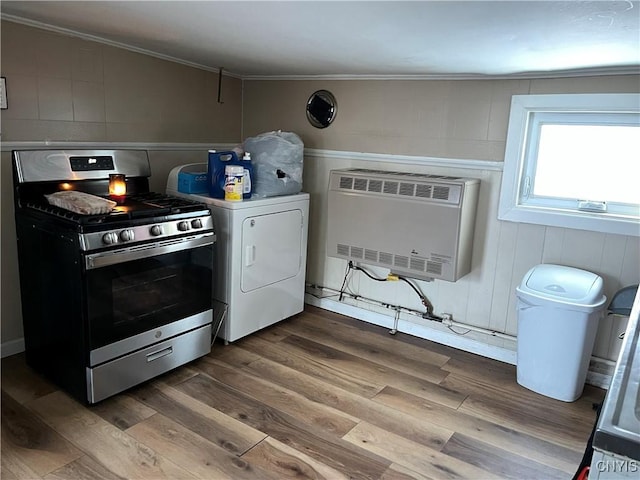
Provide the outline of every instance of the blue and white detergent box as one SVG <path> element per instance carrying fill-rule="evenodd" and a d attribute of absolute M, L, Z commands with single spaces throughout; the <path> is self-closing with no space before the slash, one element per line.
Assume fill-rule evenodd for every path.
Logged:
<path fill-rule="evenodd" d="M 198 194 L 208 193 L 207 171 L 204 172 L 180 172 L 178 175 L 178 191 L 183 193 Z"/>

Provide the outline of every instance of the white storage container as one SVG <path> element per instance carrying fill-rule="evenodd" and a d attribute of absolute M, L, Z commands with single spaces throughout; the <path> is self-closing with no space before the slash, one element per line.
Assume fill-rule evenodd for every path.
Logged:
<path fill-rule="evenodd" d="M 567 266 L 543 264 L 529 270 L 516 290 L 518 301 L 517 382 L 528 389 L 549 397 L 568 402 L 575 401 L 582 393 L 597 329 L 606 298 L 603 294 L 603 279 L 596 274 Z"/>

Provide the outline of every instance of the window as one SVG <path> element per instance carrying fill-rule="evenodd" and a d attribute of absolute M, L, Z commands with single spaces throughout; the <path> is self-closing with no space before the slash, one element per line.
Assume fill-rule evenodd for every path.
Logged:
<path fill-rule="evenodd" d="M 575 95 L 515 95 L 512 99 L 498 218 L 504 220 L 640 236 L 640 94 L 579 94 Z"/>

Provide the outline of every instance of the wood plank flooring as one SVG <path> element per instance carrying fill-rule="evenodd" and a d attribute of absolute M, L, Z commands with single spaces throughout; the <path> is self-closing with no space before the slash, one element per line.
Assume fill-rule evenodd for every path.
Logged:
<path fill-rule="evenodd" d="M 399 333 L 393 336 L 381 328 L 308 306 L 303 313 L 228 346 L 217 342 L 210 355 L 91 407 L 83 406 L 26 367 L 23 354 L 2 359 L 2 412 L 1 479 L 10 479 L 280 479 L 570 479 L 576 471 L 595 420 L 593 404 L 603 400 L 605 391 L 587 385 L 581 399 L 567 404 L 531 392 L 515 383 L 515 367 Z"/>

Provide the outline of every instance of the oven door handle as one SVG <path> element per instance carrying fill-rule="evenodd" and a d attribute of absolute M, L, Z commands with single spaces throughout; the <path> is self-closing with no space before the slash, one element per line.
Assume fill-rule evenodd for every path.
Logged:
<path fill-rule="evenodd" d="M 186 250 L 213 244 L 216 238 L 213 233 L 210 233 L 191 237 L 175 239 L 137 246 L 130 247 L 125 249 L 89 254 L 85 256 L 85 268 L 89 270 L 150 257 Z"/>

